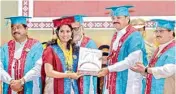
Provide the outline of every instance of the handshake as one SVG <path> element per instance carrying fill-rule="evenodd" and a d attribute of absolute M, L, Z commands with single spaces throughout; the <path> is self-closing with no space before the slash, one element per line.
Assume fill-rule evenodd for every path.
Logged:
<path fill-rule="evenodd" d="M 76 79 L 76 80 L 80 77 L 84 75 L 82 75 L 78 72 L 76 73 L 67 73 L 68 77 L 68 78 L 72 79 Z"/>
<path fill-rule="evenodd" d="M 18 92 L 22 91 L 23 89 L 24 82 L 25 82 L 23 78 L 19 80 L 11 80 L 10 83 L 10 87 L 13 91 Z"/>
<path fill-rule="evenodd" d="M 135 66 L 131 66 L 130 69 L 135 72 L 140 73 L 143 75 L 147 75 L 145 74 L 146 68 L 143 64 L 144 63 L 138 62 L 137 63 L 136 61 Z M 106 76 L 109 72 L 108 68 L 106 67 L 107 68 L 102 68 L 99 72 L 97 76 L 99 77 Z"/>

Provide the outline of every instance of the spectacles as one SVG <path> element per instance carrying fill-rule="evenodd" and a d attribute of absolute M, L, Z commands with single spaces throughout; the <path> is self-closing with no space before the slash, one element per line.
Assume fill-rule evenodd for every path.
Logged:
<path fill-rule="evenodd" d="M 81 26 L 77 27 L 74 27 L 73 30 L 75 31 L 79 31 Z"/>
<path fill-rule="evenodd" d="M 153 31 L 155 32 L 158 33 L 156 32 L 163 33 L 165 31 L 169 31 L 167 30 L 157 30 Z"/>
<path fill-rule="evenodd" d="M 121 19 L 124 18 L 124 16 L 111 16 L 112 21 L 113 20 L 117 19 Z M 125 17 L 126 18 L 126 15 Z"/>

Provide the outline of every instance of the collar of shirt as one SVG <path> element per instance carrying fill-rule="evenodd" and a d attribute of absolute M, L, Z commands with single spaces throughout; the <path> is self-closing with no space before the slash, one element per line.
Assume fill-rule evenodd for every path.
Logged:
<path fill-rule="evenodd" d="M 168 42 L 159 46 L 159 49 L 162 49 L 172 42 L 174 39 L 173 39 Z"/>
<path fill-rule="evenodd" d="M 162 49 L 172 42 L 174 39 L 173 39 L 168 42 L 159 46 L 159 48 L 158 55 L 162 50 Z"/>
<path fill-rule="evenodd" d="M 77 46 L 81 46 L 81 42 L 82 42 L 84 36 L 82 35 L 80 40 L 78 41 Z"/>
<path fill-rule="evenodd" d="M 118 35 L 122 35 L 122 36 L 126 33 L 126 29 L 129 25 L 126 26 L 126 27 L 119 31 L 116 31 Z"/>
<path fill-rule="evenodd" d="M 117 36 L 113 44 L 113 50 L 116 50 L 119 43 L 120 38 L 126 33 L 126 28 L 129 26 L 126 26 L 126 27 L 119 31 L 115 31 L 117 32 Z"/>
<path fill-rule="evenodd" d="M 17 50 L 22 47 L 22 49 L 27 41 L 27 39 L 24 39 L 26 40 L 20 43 L 16 41 L 15 42 L 15 49 Z"/>

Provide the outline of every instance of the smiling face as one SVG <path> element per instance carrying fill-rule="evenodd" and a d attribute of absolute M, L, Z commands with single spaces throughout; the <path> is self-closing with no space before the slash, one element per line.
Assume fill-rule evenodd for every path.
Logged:
<path fill-rule="evenodd" d="M 70 27 L 67 25 L 62 25 L 59 30 L 58 32 L 57 30 L 57 35 L 60 40 L 62 43 L 66 43 L 72 38 L 72 34 L 71 27 Z"/>
<path fill-rule="evenodd" d="M 73 36 L 73 42 L 77 43 L 77 42 L 81 40 L 82 35 L 83 31 L 83 27 L 80 23 L 76 22 L 74 23 L 72 23 L 73 33 L 74 38 Z"/>
<path fill-rule="evenodd" d="M 120 30 L 126 27 L 127 26 L 130 19 L 129 20 L 129 16 L 113 16 L 111 17 L 113 22 L 114 27 L 118 30 Z"/>
<path fill-rule="evenodd" d="M 155 33 L 157 41 L 161 44 L 162 44 L 169 42 L 172 38 L 173 40 L 173 31 L 168 30 L 168 29 L 157 27 Z"/>
<path fill-rule="evenodd" d="M 15 40 L 19 40 L 23 39 L 27 37 L 27 26 L 20 24 L 12 24 L 11 27 L 11 33 Z"/>

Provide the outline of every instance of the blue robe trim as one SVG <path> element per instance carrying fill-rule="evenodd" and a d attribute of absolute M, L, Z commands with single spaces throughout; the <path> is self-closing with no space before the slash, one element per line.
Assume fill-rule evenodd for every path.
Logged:
<path fill-rule="evenodd" d="M 79 94 L 78 85 L 77 80 L 72 80 L 68 78 L 64 78 L 64 94 L 71 94 L 71 87 L 70 86 L 72 85 L 74 92 L 74 94 Z M 63 70 L 63 72 L 66 72 L 67 71 L 66 66 L 67 66 L 65 62 L 65 57 L 63 53 L 63 52 L 59 46 L 55 44 L 55 45 L 50 46 L 54 49 L 54 51 L 57 55 L 61 61 Z M 73 61 L 73 65 L 72 66 L 74 71 L 76 72 L 77 66 L 77 62 L 74 61 L 76 61 L 78 61 L 73 59 L 74 63 Z"/>

